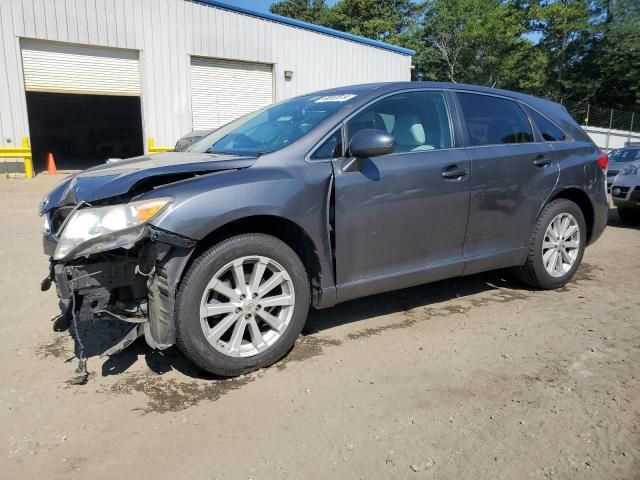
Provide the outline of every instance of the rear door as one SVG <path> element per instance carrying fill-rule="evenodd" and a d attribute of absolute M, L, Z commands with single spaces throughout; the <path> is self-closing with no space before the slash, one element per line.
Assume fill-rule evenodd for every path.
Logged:
<path fill-rule="evenodd" d="M 496 268 L 518 264 L 521 259 L 538 212 L 557 182 L 559 171 L 555 153 L 551 146 L 545 142 L 538 142 L 529 119 L 521 105 L 517 101 L 490 95 L 458 91 L 457 95 L 465 129 L 467 150 L 471 159 L 473 175 L 471 181 L 469 219 L 464 246 L 464 255 L 467 262 L 465 273 L 472 273 L 490 268 Z"/>
<path fill-rule="evenodd" d="M 346 123 L 348 141 L 358 130 L 373 128 L 391 133 L 395 139 L 395 151 L 391 154 L 364 159 L 361 171 L 345 172 L 343 168 L 348 159 L 333 160 L 335 179 L 335 240 L 338 295 L 341 300 L 357 296 L 461 274 L 463 267 L 462 247 L 465 233 L 469 201 L 469 158 L 463 148 L 454 148 L 451 121 L 445 94 L 439 91 L 412 91 L 385 97 L 362 111 Z"/>

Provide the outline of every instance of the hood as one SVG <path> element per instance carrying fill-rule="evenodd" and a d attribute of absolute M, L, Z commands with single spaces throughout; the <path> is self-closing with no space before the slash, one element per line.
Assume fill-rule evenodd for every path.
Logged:
<path fill-rule="evenodd" d="M 40 214 L 45 213 L 59 206 L 76 204 L 82 201 L 89 203 L 117 196 L 139 194 L 158 186 L 200 175 L 227 170 L 236 170 L 251 167 L 258 157 L 240 157 L 232 155 L 179 152 L 166 152 L 123 160 L 110 161 L 105 164 L 80 172 L 65 179 L 44 197 L 40 205 Z"/>

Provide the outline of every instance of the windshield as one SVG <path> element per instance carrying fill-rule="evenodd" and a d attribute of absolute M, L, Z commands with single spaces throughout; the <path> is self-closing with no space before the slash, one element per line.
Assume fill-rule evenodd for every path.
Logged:
<path fill-rule="evenodd" d="M 630 148 L 624 149 L 616 150 L 610 153 L 609 158 L 611 162 L 622 163 L 631 162 L 636 160 L 640 160 L 640 148 Z"/>
<path fill-rule="evenodd" d="M 276 151 L 292 143 L 310 131 L 323 120 L 335 112 L 356 96 L 354 93 L 327 95 L 318 94 L 301 96 L 244 116 L 224 126 L 190 146 L 186 151 L 201 153 L 222 153 L 253 156 Z"/>

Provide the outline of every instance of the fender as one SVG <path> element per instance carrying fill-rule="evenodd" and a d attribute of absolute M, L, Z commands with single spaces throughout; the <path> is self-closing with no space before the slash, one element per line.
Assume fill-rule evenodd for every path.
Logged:
<path fill-rule="evenodd" d="M 309 237 L 317 250 L 322 276 L 321 290 L 328 293 L 335 287 L 328 218 L 330 205 L 327 201 L 332 187 L 332 171 L 330 163 L 320 162 L 309 164 L 302 160 L 299 166 L 294 165 L 289 169 L 271 168 L 268 161 L 262 162 L 262 157 L 254 166 L 240 171 L 228 171 L 186 180 L 177 185 L 169 185 L 157 188 L 143 198 L 171 196 L 175 199 L 174 203 L 150 222 L 153 226 L 200 242 L 211 233 L 235 221 L 254 216 L 272 216 L 291 221 L 302 229 Z"/>

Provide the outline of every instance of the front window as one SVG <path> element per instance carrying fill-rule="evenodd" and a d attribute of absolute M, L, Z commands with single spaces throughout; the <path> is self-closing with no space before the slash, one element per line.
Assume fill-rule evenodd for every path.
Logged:
<path fill-rule="evenodd" d="M 221 153 L 253 156 L 273 152 L 289 145 L 310 131 L 320 123 L 356 97 L 354 93 L 342 93 L 338 94 L 317 94 L 301 96 L 244 116 L 224 126 L 193 144 L 186 151 L 200 153 Z"/>
<path fill-rule="evenodd" d="M 397 94 L 383 99 L 362 111 L 348 122 L 347 129 L 349 142 L 356 132 L 365 129 L 372 129 L 381 130 L 393 135 L 395 143 L 394 148 L 394 153 L 400 153 L 452 148 L 452 138 L 446 101 L 442 92 L 434 91 L 416 91 Z"/>

